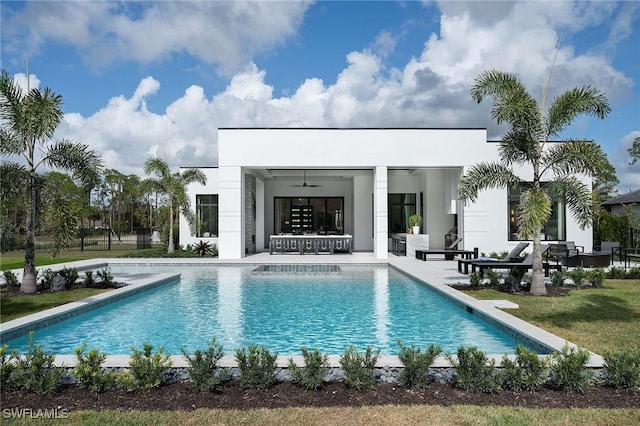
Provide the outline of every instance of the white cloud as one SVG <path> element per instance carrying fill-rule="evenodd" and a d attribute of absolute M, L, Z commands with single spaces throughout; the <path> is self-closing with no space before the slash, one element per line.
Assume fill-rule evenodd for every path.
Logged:
<path fill-rule="evenodd" d="M 619 186 L 622 194 L 635 190 L 640 189 L 640 162 L 633 165 L 630 164 L 631 158 L 627 150 L 631 147 L 635 138 L 640 137 L 640 130 L 634 130 L 623 137 L 620 141 L 620 146 L 613 159 L 612 163 L 616 169 L 618 178 L 621 183 Z"/>
<path fill-rule="evenodd" d="M 294 2 L 267 2 L 268 7 L 257 4 L 210 6 L 221 2 L 204 2 L 186 7 L 154 5 L 135 19 L 122 13 L 108 19 L 114 31 L 113 38 L 127 48 L 117 48 L 140 60 L 154 60 L 182 49 L 209 61 L 218 62 L 231 69 L 242 64 L 223 91 L 207 96 L 203 87 L 191 86 L 161 114 L 146 110 L 145 101 L 160 90 L 160 83 L 151 77 L 144 79 L 130 97 L 116 96 L 102 109 L 88 118 L 68 113 L 60 133 L 86 142 L 99 151 L 109 153 L 105 158 L 106 166 L 128 173 L 141 173 L 141 166 L 149 155 L 166 156 L 172 166 L 200 166 L 216 164 L 217 127 L 267 126 L 322 127 L 487 127 L 491 138 L 499 138 L 502 132 L 490 118 L 490 100 L 478 105 L 472 102 L 469 91 L 474 78 L 485 69 L 493 68 L 516 73 L 538 99 L 546 82 L 561 33 L 581 30 L 601 23 L 614 13 L 615 4 L 553 2 L 481 3 L 444 2 L 440 31 L 426 38 L 423 50 L 401 67 L 390 69 L 384 61 L 394 45 L 393 35 L 382 32 L 369 48 L 346 54 L 346 66 L 337 76 L 335 84 L 329 85 L 310 75 L 291 96 L 274 97 L 273 88 L 265 82 L 267 71 L 244 61 L 257 51 L 271 47 L 293 33 L 307 6 L 294 6 Z M 561 45 L 553 75 L 551 96 L 566 88 L 591 84 L 604 91 L 613 102 L 624 97 L 634 83 L 611 65 L 610 59 L 593 52 L 576 53 L 571 45 Z M 148 48 L 147 57 L 135 40 L 145 31 L 151 32 L 160 27 L 176 29 L 182 21 L 201 28 L 217 27 L 222 20 L 225 34 L 216 34 L 226 41 L 213 43 L 206 30 L 202 41 L 188 28 L 173 41 L 159 33 Z M 637 174 L 625 172 L 621 179 L 637 180 Z M 274 35 L 261 40 L 267 25 Z M 489 13 L 473 13 L 479 7 Z M 274 23 L 265 17 L 278 15 Z M 217 25 L 204 23 L 212 18 Z"/>
<path fill-rule="evenodd" d="M 207 63 L 216 64 L 222 74 L 229 75 L 246 65 L 255 54 L 271 50 L 295 34 L 311 2 L 306 1 L 252 2 L 247 1 L 105 2 L 54 1 L 27 3 L 24 9 L 13 13 L 8 7 L 3 18 L 3 48 L 8 52 L 32 55 L 44 48 L 46 43 L 51 40 L 77 47 L 88 64 L 99 69 L 118 61 L 135 61 L 146 63 L 168 59 L 175 54 L 187 53 Z"/>

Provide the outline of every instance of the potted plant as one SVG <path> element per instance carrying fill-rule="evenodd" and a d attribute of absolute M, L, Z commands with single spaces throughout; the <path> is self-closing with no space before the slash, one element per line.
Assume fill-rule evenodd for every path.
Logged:
<path fill-rule="evenodd" d="M 409 217 L 409 225 L 413 228 L 412 233 L 415 234 L 419 234 L 420 232 L 420 225 L 422 221 L 422 216 L 418 214 L 414 214 Z"/>

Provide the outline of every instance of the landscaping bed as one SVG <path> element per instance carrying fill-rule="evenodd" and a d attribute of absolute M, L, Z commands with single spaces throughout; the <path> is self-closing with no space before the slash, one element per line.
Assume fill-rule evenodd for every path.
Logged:
<path fill-rule="evenodd" d="M 193 410 L 199 408 L 245 409 L 256 408 L 314 407 L 355 407 L 377 405 L 396 405 L 419 404 L 447 406 L 457 405 L 508 406 L 535 408 L 640 408 L 640 394 L 601 386 L 592 386 L 582 394 L 555 390 L 546 388 L 532 393 L 524 392 L 502 391 L 495 393 L 472 393 L 459 390 L 452 385 L 433 383 L 425 391 L 411 390 L 394 384 L 378 383 L 373 389 L 360 391 L 349 388 L 343 383 L 327 383 L 318 391 L 307 390 L 291 382 L 281 382 L 266 390 L 245 389 L 235 380 L 224 384 L 219 392 L 203 393 L 193 390 L 189 383 L 173 383 L 142 392 L 107 391 L 96 395 L 76 385 L 61 388 L 52 395 L 40 395 L 23 391 L 0 391 L 2 410 L 11 408 L 52 409 L 58 407 L 71 411 L 84 410 L 140 410 L 144 411 L 167 410 Z"/>

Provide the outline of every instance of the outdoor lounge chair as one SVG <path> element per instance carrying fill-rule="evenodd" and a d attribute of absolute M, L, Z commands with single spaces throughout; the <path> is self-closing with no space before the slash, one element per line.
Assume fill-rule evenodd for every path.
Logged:
<path fill-rule="evenodd" d="M 460 255 L 468 259 L 476 258 L 478 255 L 478 250 L 476 247 L 473 251 L 469 250 L 458 250 L 457 246 L 462 242 L 463 238 L 459 237 L 449 245 L 443 249 L 425 250 L 415 250 L 415 258 L 425 261 L 427 260 L 427 255 L 432 254 L 444 254 L 446 260 L 453 260 L 456 255 Z"/>
<path fill-rule="evenodd" d="M 555 260 L 556 265 L 562 265 L 568 267 L 575 267 L 581 264 L 579 254 L 584 251 L 582 246 L 576 246 L 573 241 L 567 241 L 563 243 L 551 244 L 546 254 L 548 260 Z"/>
<path fill-rule="evenodd" d="M 533 264 L 533 252 L 520 262 L 503 262 L 499 261 L 495 262 L 486 262 L 480 261 L 472 262 L 473 265 L 478 267 L 480 276 L 483 277 L 486 270 L 489 269 L 523 269 L 525 272 L 532 268 Z M 547 262 L 543 262 L 543 266 L 545 277 L 549 277 L 549 270 L 556 267 L 555 265 L 551 265 Z M 549 245 L 542 245 L 541 247 L 543 256 L 549 248 Z"/>
<path fill-rule="evenodd" d="M 599 247 L 594 247 L 593 254 L 610 254 L 610 265 L 614 259 L 614 255 L 618 256 L 621 261 L 623 257 L 621 248 L 619 242 L 607 241 L 602 241 Z"/>
<path fill-rule="evenodd" d="M 462 273 L 464 267 L 464 274 L 468 274 L 468 266 L 472 264 L 472 272 L 475 272 L 477 266 L 472 263 L 477 262 L 516 262 L 519 260 L 519 256 L 525 248 L 529 246 L 529 242 L 522 242 L 517 245 L 504 257 L 501 259 L 479 258 L 467 259 L 458 259 L 458 272 Z"/>

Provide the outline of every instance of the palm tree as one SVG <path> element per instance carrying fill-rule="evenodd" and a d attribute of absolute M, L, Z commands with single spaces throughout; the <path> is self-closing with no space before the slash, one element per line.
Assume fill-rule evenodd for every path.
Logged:
<path fill-rule="evenodd" d="M 598 90 L 590 86 L 570 89 L 556 97 L 545 112 L 544 99 L 539 106 L 515 75 L 493 70 L 480 74 L 476 79 L 471 91 L 473 99 L 479 103 L 488 96 L 493 98 L 492 117 L 500 124 L 507 123 L 510 127 L 498 146 L 500 160 L 492 163 L 480 163 L 471 167 L 460 180 L 458 191 L 460 199 L 465 202 L 474 202 L 481 190 L 492 188 L 518 188 L 524 181 L 514 172 L 528 165 L 532 170 L 532 178 L 523 189 L 519 201 L 517 213 L 519 239 L 533 239 L 533 259 L 531 293 L 537 295 L 546 294 L 543 273 L 540 233 L 550 217 L 552 211 L 550 194 L 556 194 L 565 201 L 572 215 L 582 229 L 590 225 L 593 214 L 592 194 L 589 186 L 580 181 L 575 175 L 582 174 L 591 177 L 599 177 L 610 164 L 598 143 L 587 140 L 570 140 L 546 146 L 550 137 L 557 137 L 576 117 L 585 114 L 603 118 L 611 111 L 606 97 Z"/>
<path fill-rule="evenodd" d="M 27 166 L 15 162 L 11 163 L 19 167 L 24 167 L 28 175 L 26 210 L 26 232 L 24 272 L 20 290 L 26 293 L 36 293 L 35 260 L 35 234 L 36 208 L 39 195 L 37 189 L 37 170 L 39 166 L 44 165 L 49 167 L 65 169 L 73 172 L 75 177 L 84 182 L 95 175 L 101 167 L 101 161 L 93 150 L 89 150 L 88 146 L 68 140 L 52 141 L 55 132 L 63 117 L 61 96 L 46 88 L 42 91 L 33 88 L 26 93 L 15 83 L 6 70 L 2 70 L 0 78 L 0 118 L 2 125 L 0 132 L 0 154 L 4 157 L 22 157 Z"/>
<path fill-rule="evenodd" d="M 186 189 L 186 185 L 196 182 L 203 185 L 206 184 L 206 176 L 201 170 L 193 168 L 186 169 L 182 173 L 178 172 L 172 174 L 167 162 L 159 158 L 155 157 L 147 160 L 144 165 L 144 171 L 147 176 L 155 172 L 157 179 L 149 178 L 143 184 L 152 188 L 157 193 L 168 195 L 169 211 L 169 237 L 167 253 L 174 253 L 175 249 L 173 234 L 174 215 L 177 214 L 179 208 L 187 219 L 193 232 L 195 227 L 195 216 L 191 210 L 189 198 Z"/>

